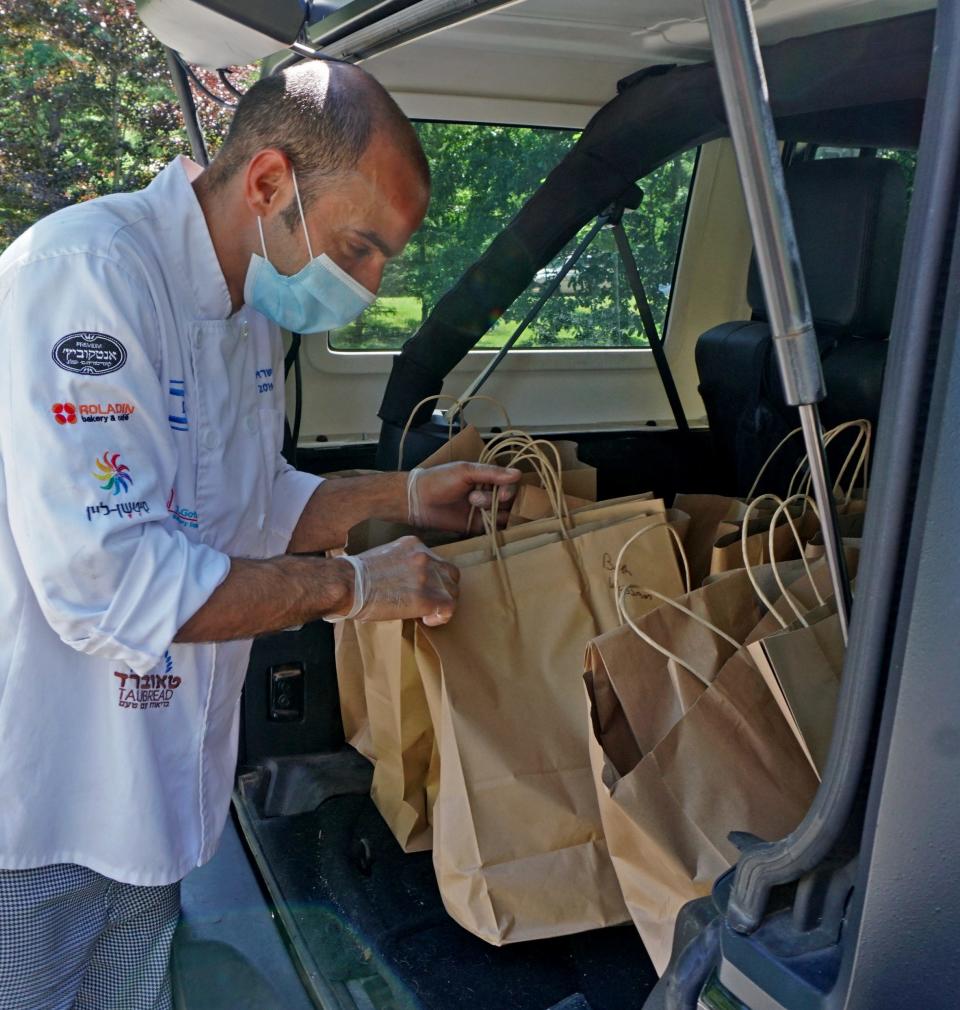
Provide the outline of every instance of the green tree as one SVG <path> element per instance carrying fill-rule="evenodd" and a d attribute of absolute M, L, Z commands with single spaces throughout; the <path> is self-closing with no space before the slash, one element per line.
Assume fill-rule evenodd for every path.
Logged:
<path fill-rule="evenodd" d="M 137 16 L 133 0 L 0 0 L 0 250 L 40 216 L 70 204 L 103 194 L 141 188 L 177 153 L 190 153 L 161 47 Z M 199 110 L 207 134 L 216 144 L 229 120 L 229 112 L 200 95 Z M 204 82 L 217 94 L 221 85 L 214 74 L 203 73 Z"/>
<path fill-rule="evenodd" d="M 143 187 L 176 154 L 189 152 L 161 46 L 138 19 L 133 0 L 0 0 L 0 250 L 40 216 L 69 204 L 104 194 Z M 429 214 L 405 253 L 387 270 L 379 302 L 353 326 L 335 336 L 337 346 L 354 349 L 398 348 L 443 295 L 505 226 L 577 139 L 571 131 L 447 123 L 418 123 L 417 128 L 433 170 L 434 186 Z M 525 337 L 524 346 L 612 346 L 644 342 L 610 234 L 603 233 Z M 692 165 L 692 154 L 668 163 L 643 182 L 648 194 L 640 211 L 629 214 L 625 222 L 656 314 L 664 314 Z M 215 150 L 228 125 L 230 112 L 195 89 L 202 124 L 211 150 Z M 486 347 L 503 341 L 539 292 L 536 281 L 485 338 Z M 213 72 L 196 70 L 204 85 L 221 99 L 232 99 Z M 242 86 L 254 77 L 249 67 L 237 80 Z M 559 266 L 562 256 L 541 275 L 540 282 Z"/>
<path fill-rule="evenodd" d="M 545 304 L 529 343 L 537 346 L 626 347 L 643 346 L 647 343 L 611 229 L 600 231 L 570 275 L 569 282 Z M 624 212 L 623 223 L 655 321 L 662 331 L 665 320 L 676 259 L 695 160 L 694 150 L 675 157 L 639 182 L 645 195 L 638 210 Z M 509 314 L 510 321 L 518 321 L 533 303 L 538 291 L 534 285 L 518 299 Z M 548 276 L 562 264 L 587 229 L 583 230 L 544 272 Z"/>
<path fill-rule="evenodd" d="M 333 336 L 335 346 L 344 350 L 397 349 L 415 330 L 436 303 L 495 238 L 575 142 L 578 135 L 569 131 L 466 124 L 420 123 L 416 126 L 433 171 L 433 189 L 427 219 L 403 255 L 387 268 L 379 301 L 361 320 Z M 520 346 L 641 346 L 646 343 L 610 230 L 601 233 L 522 339 Z M 656 170 L 642 182 L 646 195 L 640 209 L 627 214 L 623 220 L 656 318 L 663 323 L 695 157 L 690 151 Z M 501 345 L 578 242 L 579 235 L 539 275 L 484 339 L 483 346 Z"/>

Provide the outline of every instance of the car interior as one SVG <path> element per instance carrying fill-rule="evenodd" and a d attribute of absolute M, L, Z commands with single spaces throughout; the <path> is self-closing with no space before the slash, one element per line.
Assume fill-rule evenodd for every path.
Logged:
<path fill-rule="evenodd" d="M 406 4 L 315 4 L 303 42 L 328 57 L 358 60 L 382 81 L 413 120 L 489 132 L 504 128 L 554 131 L 561 152 L 490 228 L 487 244 L 458 251 L 463 269 L 393 346 L 356 346 L 357 333 L 304 335 L 288 386 L 292 455 L 298 467 L 318 474 L 397 468 L 401 431 L 413 420 L 401 463 L 414 467 L 448 437 L 448 420 L 424 399 L 468 390 L 589 228 L 604 215 L 638 221 L 672 171 L 674 239 L 655 275 L 642 277 L 659 325 L 665 363 L 658 364 L 636 316 L 626 324 L 635 337 L 565 344 L 541 336 L 552 318 L 544 307 L 536 337 L 511 348 L 485 382 L 482 391 L 504 404 L 513 423 L 543 437 L 576 441 L 580 460 L 597 468 L 598 499 L 650 491 L 669 500 L 680 491 L 745 496 L 768 454 L 798 424 L 796 409 L 786 405 L 748 220 L 700 2 L 527 0 L 511 4 L 475 4 L 471 16 L 437 13 L 414 30 L 403 20 Z M 244 690 L 234 813 L 221 854 L 184 884 L 184 918 L 175 949 L 180 1010 L 226 1006 L 400 1010 L 622 1010 L 643 1006 L 659 979 L 633 925 L 495 948 L 461 929 L 444 911 L 429 852 L 403 853 L 370 798 L 371 765 L 344 742 L 331 625 L 320 622 L 255 642 Z M 933 47 L 934 16 L 927 3 L 778 0 L 754 8 L 781 155 L 827 391 L 820 408 L 825 428 L 864 417 L 877 427 Z M 227 61 L 217 47 L 228 35 L 220 20 L 200 32 L 169 25 L 192 4 L 142 3 L 143 20 L 189 61 L 222 67 Z M 498 407 L 479 401 L 469 407 L 470 421 L 488 434 L 504 424 Z M 785 492 L 795 460 L 768 467 L 758 491 Z M 561 276 L 553 301 L 576 296 L 577 274 L 596 268 L 600 240 L 565 284 Z M 850 444 L 840 440 L 828 449 L 831 466 L 839 467 Z M 295 52 L 264 60 L 264 73 L 304 56 Z M 678 392 L 681 422 L 667 392 L 665 373 Z M 636 252 L 645 240 L 640 224 L 629 226 Z M 626 277 L 614 255 L 611 276 Z"/>

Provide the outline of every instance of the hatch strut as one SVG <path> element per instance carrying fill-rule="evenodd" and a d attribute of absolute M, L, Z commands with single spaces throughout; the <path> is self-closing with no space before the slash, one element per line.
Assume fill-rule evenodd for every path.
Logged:
<path fill-rule="evenodd" d="M 210 163 L 193 96 L 185 69 L 176 52 L 169 47 L 163 46 L 164 52 L 183 118 L 194 161 L 205 168 Z"/>
<path fill-rule="evenodd" d="M 829 481 L 818 402 L 826 396 L 823 373 L 789 205 L 761 56 L 749 0 L 704 0 L 718 76 L 752 231 L 755 251 L 787 404 L 798 408 L 843 640 L 847 643 L 851 593 L 838 528 L 836 507 Z"/>
<path fill-rule="evenodd" d="M 632 186 L 629 191 L 598 215 L 592 226 L 541 293 L 534 304 L 499 351 L 467 388 L 458 401 L 463 404 L 480 390 L 529 326 L 533 323 L 548 300 L 557 290 L 602 228 L 609 225 L 613 231 L 615 240 L 646 336 L 678 430 L 688 433 L 689 427 L 640 276 L 622 221 L 624 210 L 638 208 L 644 194 L 638 187 Z"/>

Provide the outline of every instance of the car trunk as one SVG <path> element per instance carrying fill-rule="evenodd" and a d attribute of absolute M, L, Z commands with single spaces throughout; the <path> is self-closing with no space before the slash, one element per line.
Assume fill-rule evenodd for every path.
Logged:
<path fill-rule="evenodd" d="M 579 995 L 569 1006 L 605 1010 L 626 1010 L 640 1005 L 657 978 L 633 925 L 495 948 L 473 936 L 450 919 L 442 906 L 430 853 L 404 854 L 369 798 L 370 765 L 342 742 L 331 626 L 320 622 L 295 631 L 256 641 L 245 687 L 241 758 L 235 804 L 242 832 L 270 894 L 301 971 L 320 1005 L 334 1007 L 490 1010 L 547 1010 Z M 711 473 L 708 432 L 697 429 L 688 435 L 652 428 L 630 432 L 575 434 L 581 459 L 598 467 L 598 496 L 606 498 L 647 490 L 663 493 L 717 490 L 720 476 Z M 373 445 L 310 451 L 297 464 L 318 473 L 371 466 Z M 278 720 L 275 688 L 271 712 L 271 681 L 279 672 L 303 673 L 302 686 L 293 689 Z"/>

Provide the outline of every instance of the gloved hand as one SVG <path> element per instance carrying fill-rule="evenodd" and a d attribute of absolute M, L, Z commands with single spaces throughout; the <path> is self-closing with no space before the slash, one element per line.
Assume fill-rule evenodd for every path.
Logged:
<path fill-rule="evenodd" d="M 415 527 L 460 532 L 467 532 L 467 524 L 472 508 L 490 508 L 492 503 L 492 486 L 499 486 L 498 522 L 504 525 L 522 472 L 516 469 L 468 462 L 458 462 L 427 468 L 416 468 L 409 473 L 407 487 L 409 522 Z M 474 530 L 479 531 L 483 528 L 478 516 L 474 516 Z"/>
<path fill-rule="evenodd" d="M 436 626 L 447 623 L 453 615 L 458 595 L 459 569 L 431 552 L 416 537 L 408 536 L 354 556 L 342 556 L 354 569 L 353 603 L 349 611 L 339 616 L 360 621 L 379 621 L 422 618 L 425 625 Z"/>

